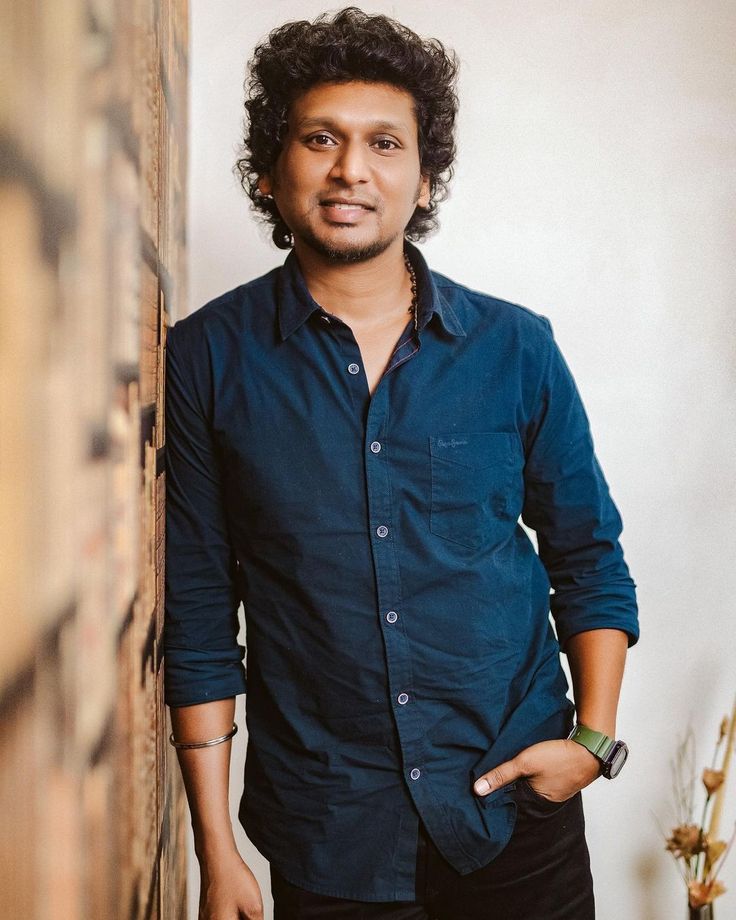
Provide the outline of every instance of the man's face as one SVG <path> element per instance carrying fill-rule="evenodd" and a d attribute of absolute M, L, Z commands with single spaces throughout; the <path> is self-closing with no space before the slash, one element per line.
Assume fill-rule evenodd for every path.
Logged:
<path fill-rule="evenodd" d="M 425 208 L 429 202 L 429 179 L 420 173 L 417 127 L 413 98 L 408 92 L 388 84 L 356 81 L 342 84 L 324 83 L 313 87 L 292 103 L 284 145 L 272 173 L 260 178 L 259 187 L 262 194 L 272 194 L 281 216 L 293 234 L 296 251 L 305 245 L 332 261 L 355 262 L 372 258 L 394 245 L 403 249 L 403 233 L 417 205 Z"/>

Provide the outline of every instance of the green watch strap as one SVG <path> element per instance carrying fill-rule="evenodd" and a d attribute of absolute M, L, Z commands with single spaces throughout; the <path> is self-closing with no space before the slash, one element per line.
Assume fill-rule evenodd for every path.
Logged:
<path fill-rule="evenodd" d="M 604 760 L 612 747 L 615 743 L 615 739 L 612 739 L 603 733 L 591 729 L 584 725 L 577 723 L 568 737 L 568 740 L 573 740 L 582 745 L 598 758 Z"/>

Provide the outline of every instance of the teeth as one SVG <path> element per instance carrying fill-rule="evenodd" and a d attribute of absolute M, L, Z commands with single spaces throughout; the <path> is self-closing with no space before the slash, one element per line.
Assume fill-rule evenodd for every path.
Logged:
<path fill-rule="evenodd" d="M 329 206 L 339 209 L 350 210 L 356 210 L 363 209 L 363 205 L 357 205 L 342 203 L 328 203 Z"/>

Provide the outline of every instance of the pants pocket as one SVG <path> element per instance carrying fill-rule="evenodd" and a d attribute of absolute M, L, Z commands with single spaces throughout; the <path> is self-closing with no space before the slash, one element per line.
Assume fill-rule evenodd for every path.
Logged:
<path fill-rule="evenodd" d="M 515 794 L 517 807 L 521 813 L 525 812 L 536 817 L 548 816 L 556 813 L 569 804 L 575 799 L 575 795 L 560 802 L 549 799 L 536 792 L 526 778 L 517 779 Z"/>

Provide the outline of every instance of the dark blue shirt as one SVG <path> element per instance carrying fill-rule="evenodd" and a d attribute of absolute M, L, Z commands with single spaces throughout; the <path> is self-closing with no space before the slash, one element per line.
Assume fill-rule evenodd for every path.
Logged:
<path fill-rule="evenodd" d="M 419 815 L 445 858 L 463 875 L 484 865 L 500 852 L 512 834 L 517 806 L 508 787 L 481 798 L 472 791 L 473 779 L 537 741 L 566 737 L 574 716 L 559 651 L 573 634 L 597 628 L 618 628 L 638 640 L 635 589 L 620 547 L 621 520 L 595 455 L 585 410 L 547 319 L 529 309 L 479 293 L 430 270 L 418 248 L 406 244 L 419 280 L 418 330 L 409 322 L 372 397 L 352 329 L 313 301 L 292 251 L 282 266 L 209 302 L 168 330 L 166 387 L 167 503 L 166 515 L 165 702 L 174 707 L 246 693 L 248 744 L 239 819 L 252 842 L 284 877 L 302 887 L 328 895 L 363 900 L 413 900 Z M 237 641 L 240 600 L 245 609 L 247 654 Z M 537 533 L 538 552 L 519 520 Z"/>

